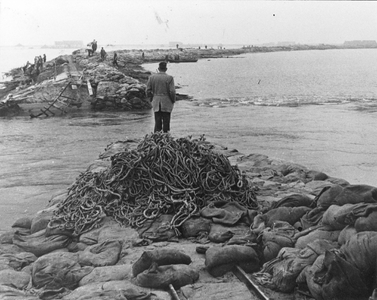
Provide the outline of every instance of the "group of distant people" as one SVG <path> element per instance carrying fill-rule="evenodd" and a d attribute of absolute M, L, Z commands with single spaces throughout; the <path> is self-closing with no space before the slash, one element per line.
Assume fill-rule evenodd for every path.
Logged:
<path fill-rule="evenodd" d="M 94 38 L 93 42 L 90 43 L 86 46 L 90 46 L 90 48 L 87 48 L 88 53 L 88 57 L 93 56 L 97 49 L 97 42 Z M 101 59 L 103 62 L 106 58 L 107 54 L 104 48 L 102 46 L 100 52 Z M 117 56 L 118 57 L 116 52 L 114 52 L 113 61 L 113 66 L 119 67 L 117 60 Z"/>
<path fill-rule="evenodd" d="M 38 56 L 35 56 L 34 60 L 34 64 L 31 64 L 28 60 L 26 64 L 26 65 L 22 67 L 22 70 L 25 75 L 29 76 L 34 83 L 35 83 L 41 71 L 43 70 L 44 64 L 46 61 L 46 54 L 43 54 L 43 57 L 42 55 Z"/>
<path fill-rule="evenodd" d="M 97 42 L 94 38 L 93 42 L 90 43 L 86 46 L 88 46 L 91 48 L 87 48 L 88 53 L 88 57 L 92 56 L 96 51 L 97 49 Z"/>

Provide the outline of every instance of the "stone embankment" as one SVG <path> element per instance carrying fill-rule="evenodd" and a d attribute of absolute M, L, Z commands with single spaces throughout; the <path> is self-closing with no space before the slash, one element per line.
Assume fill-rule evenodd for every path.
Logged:
<path fill-rule="evenodd" d="M 79 49 L 68 55 L 60 56 L 45 63 L 38 76 L 32 78 L 25 74 L 21 68 L 12 69 L 7 75 L 13 78 L 10 82 L 5 82 L 5 88 L 0 90 L 1 104 L 0 110 L 2 115 L 9 115 L 22 114 L 22 108 L 39 108 L 55 100 L 67 84 L 71 86 L 63 92 L 64 93 L 60 99 L 66 102 L 66 111 L 76 110 L 77 105 L 71 105 L 81 101 L 80 109 L 109 110 L 132 110 L 147 109 L 151 108 L 149 100 L 145 98 L 145 85 L 150 73 L 144 70 L 141 65 L 145 63 L 172 59 L 180 62 L 195 61 L 201 58 L 219 58 L 232 55 L 236 55 L 250 51 L 243 49 L 230 50 L 220 49 L 216 50 L 212 49 L 203 50 L 193 49 L 180 49 L 168 50 L 164 49 L 146 50 L 117 50 L 117 65 L 113 65 L 113 52 L 109 52 L 103 61 L 99 53 L 95 53 L 89 57 L 85 49 Z M 190 98 L 178 93 L 177 100 Z M 12 101 L 8 101 L 9 95 L 13 96 Z"/>

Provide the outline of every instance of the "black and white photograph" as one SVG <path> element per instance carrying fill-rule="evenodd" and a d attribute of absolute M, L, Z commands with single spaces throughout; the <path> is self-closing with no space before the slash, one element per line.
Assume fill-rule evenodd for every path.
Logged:
<path fill-rule="evenodd" d="M 0 299 L 37 300 L 229 300 L 377 300 L 377 1 L 128 0 L 0 0 Z"/>

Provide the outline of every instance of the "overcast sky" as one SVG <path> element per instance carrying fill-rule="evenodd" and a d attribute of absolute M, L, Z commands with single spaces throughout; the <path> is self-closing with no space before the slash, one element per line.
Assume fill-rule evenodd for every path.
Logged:
<path fill-rule="evenodd" d="M 164 1 L 150 0 L 0 0 L 0 45 L 52 45 L 54 41 L 69 40 L 82 40 L 85 44 L 95 39 L 101 44 L 166 44 L 172 41 L 178 41 L 183 43 L 218 44 L 239 44 L 243 45 L 273 42 L 294 41 L 298 43 L 342 43 L 346 40 L 377 40 L 377 1 L 265 1 L 209 0 L 192 1 L 186 0 L 170 0 Z"/>

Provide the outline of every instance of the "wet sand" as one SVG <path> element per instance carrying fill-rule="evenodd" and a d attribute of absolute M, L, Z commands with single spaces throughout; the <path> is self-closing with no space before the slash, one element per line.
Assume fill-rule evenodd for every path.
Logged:
<path fill-rule="evenodd" d="M 365 184 L 377 186 L 376 170 L 377 166 L 377 143 L 374 132 L 377 125 L 376 112 L 367 110 L 361 112 L 356 104 L 348 104 L 289 107 L 237 106 L 221 107 L 196 106 L 194 101 L 178 101 L 172 114 L 171 133 L 174 137 L 191 135 L 196 138 L 204 133 L 208 141 L 221 144 L 245 154 L 258 153 L 300 164 L 309 168 L 324 172 L 331 176 L 345 179 L 352 184 Z M 38 211 L 43 209 L 52 196 L 62 192 L 93 162 L 109 143 L 130 138 L 141 138 L 146 134 L 150 133 L 153 127 L 152 111 L 125 113 L 114 112 L 98 113 L 77 110 L 77 115 L 61 118 L 57 117 L 31 121 L 27 116 L 7 120 L 0 131 L 4 139 L 0 146 L 0 164 L 3 168 L 0 177 L 0 208 L 2 212 L 0 223 L 0 231 L 8 230 L 15 220 L 24 216 L 32 216 Z M 55 126 L 60 129 L 62 134 L 50 131 Z M 10 148 L 6 139 L 14 141 Z M 25 132 L 31 128 L 33 132 Z"/>

